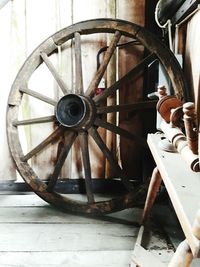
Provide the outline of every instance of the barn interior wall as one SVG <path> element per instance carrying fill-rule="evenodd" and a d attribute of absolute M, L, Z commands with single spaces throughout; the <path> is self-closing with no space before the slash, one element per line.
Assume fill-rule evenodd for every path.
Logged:
<path fill-rule="evenodd" d="M 11 86 L 17 73 L 25 60 L 32 51 L 44 40 L 56 31 L 71 24 L 82 20 L 103 17 L 120 18 L 144 25 L 144 15 L 145 1 L 120 0 L 86 0 L 82 1 L 76 0 L 45 0 L 41 1 L 37 0 L 14 0 L 8 2 L 0 11 L 0 21 L 3 26 L 0 30 L 2 38 L 0 45 L 1 92 L 0 105 L 2 128 L 0 136 L 1 150 L 0 180 L 16 180 L 16 171 L 9 152 L 6 134 L 6 116 L 7 100 Z M 52 170 L 53 164 L 57 155 L 57 147 L 52 146 L 48 151 L 34 158 L 33 164 L 43 179 L 47 178 Z M 27 138 L 25 149 L 29 149 L 29 146 L 34 146 L 38 141 L 40 135 L 46 136 L 52 129 L 52 124 L 36 131 L 31 127 L 26 127 L 26 130 L 21 132 L 22 139 Z M 35 83 L 39 84 L 39 90 L 47 94 L 53 94 L 56 98 L 57 86 L 54 82 L 50 84 L 44 84 L 43 82 L 49 75 L 45 69 L 42 73 L 36 73 L 30 83 L 34 87 Z M 92 166 L 95 166 L 93 173 L 93 177 L 104 177 L 105 173 L 105 160 L 98 150 L 94 148 L 91 153 Z M 69 83 L 73 83 L 73 71 L 67 74 L 65 72 L 66 64 L 70 65 L 72 55 L 66 51 L 64 58 L 53 58 L 54 62 L 65 77 L 65 81 Z M 136 93 L 132 94 L 131 85 L 127 85 L 128 90 L 120 95 L 120 101 L 125 102 L 140 99 L 142 92 L 142 78 L 134 85 Z M 82 169 L 76 164 L 71 164 L 77 152 L 73 150 L 68 159 L 62 175 L 67 176 L 69 172 L 75 176 L 82 176 Z M 132 52 L 130 48 L 120 50 L 120 57 L 123 57 L 123 65 L 117 66 L 114 72 L 119 71 L 118 75 L 121 76 L 126 70 L 130 68 L 130 61 L 126 60 Z M 134 144 L 128 153 L 122 149 L 121 153 L 123 158 L 123 163 L 128 172 L 132 172 L 132 162 L 139 158 L 132 153 L 135 149 Z M 24 107 L 21 111 L 22 117 L 37 116 L 37 108 L 33 109 L 33 105 L 38 105 L 32 100 L 28 98 L 24 100 Z M 105 45 L 107 40 L 103 37 L 94 37 L 89 50 L 92 56 L 96 57 L 96 52 L 101 47 Z M 139 135 L 142 130 L 140 126 L 140 120 L 137 116 L 133 121 L 126 122 L 122 115 L 121 124 L 125 123 L 125 127 L 134 131 L 133 124 L 138 125 Z M 143 57 L 143 52 L 140 48 L 132 59 L 132 63 L 137 63 L 137 61 Z M 91 66 L 91 73 L 86 79 L 90 79 L 90 75 L 94 73 L 96 66 L 95 59 Z M 112 138 L 107 137 L 108 143 L 111 142 L 110 148 L 112 149 L 113 143 Z M 83 58 L 87 59 L 87 49 L 84 49 Z M 106 132 L 101 132 L 103 138 L 106 138 Z M 122 140 L 123 146 L 128 145 L 127 142 Z M 83 69 L 85 64 L 83 59 Z M 109 171 L 106 171 L 109 177 Z M 46 109 L 44 113 L 49 111 Z M 97 44 L 94 44 L 97 39 Z M 67 63 L 65 59 L 67 56 Z"/>
<path fill-rule="evenodd" d="M 196 102 L 196 107 L 198 107 L 197 103 L 199 104 L 198 100 L 199 98 L 199 93 L 200 73 L 200 66 L 199 62 L 200 58 L 200 48 L 199 50 L 200 44 L 200 33 L 199 29 L 200 21 L 200 9 L 190 20 L 187 25 L 186 41 L 185 54 L 185 71 L 189 85 L 190 89 L 193 93 L 195 104 Z"/>
<path fill-rule="evenodd" d="M 200 11 L 199 9 L 192 17 L 187 24 L 186 36 L 185 55 L 185 74 L 188 81 L 190 91 L 191 90 L 192 91 L 196 108 L 197 116 L 197 121 L 199 136 L 199 155 L 200 153 L 200 127 L 199 129 L 200 121 L 200 33 L 199 29 L 200 21 Z"/>

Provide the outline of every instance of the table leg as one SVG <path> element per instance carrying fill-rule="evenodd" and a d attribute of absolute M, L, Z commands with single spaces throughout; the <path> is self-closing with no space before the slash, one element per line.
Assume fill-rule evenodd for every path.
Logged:
<path fill-rule="evenodd" d="M 148 216 L 153 205 L 162 180 L 160 173 L 157 167 L 155 167 L 153 171 L 149 186 L 147 196 L 145 203 L 145 205 L 142 216 L 141 224 L 143 224 L 146 220 Z"/>
<path fill-rule="evenodd" d="M 193 258 L 193 256 L 189 246 L 186 240 L 184 240 L 184 241 L 180 243 L 168 267 L 188 267 L 191 265 Z M 200 240 L 200 209 L 197 213 L 192 229 L 192 231 L 195 237 L 199 240 Z M 199 255 L 194 255 L 197 256 Z"/>

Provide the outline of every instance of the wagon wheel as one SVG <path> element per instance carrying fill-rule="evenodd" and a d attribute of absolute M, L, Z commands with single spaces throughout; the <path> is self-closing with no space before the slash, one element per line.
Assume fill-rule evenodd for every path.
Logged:
<path fill-rule="evenodd" d="M 186 95 L 185 83 L 179 65 L 171 52 L 157 39 L 143 28 L 132 23 L 120 20 L 104 19 L 98 19 L 78 23 L 66 28 L 56 33 L 43 42 L 29 57 L 25 62 L 14 81 L 8 101 L 7 124 L 7 131 L 10 150 L 19 172 L 25 181 L 32 189 L 37 194 L 46 201 L 56 206 L 66 210 L 87 213 L 99 214 L 112 212 L 136 205 L 137 205 L 140 199 L 140 190 L 133 193 L 131 183 L 124 174 L 123 170 L 118 163 L 100 136 L 98 130 L 99 126 L 123 137 L 132 139 L 143 146 L 147 146 L 144 140 L 123 129 L 118 126 L 110 124 L 102 119 L 102 114 L 110 112 L 119 112 L 123 110 L 147 108 L 156 104 L 151 102 L 109 106 L 104 106 L 100 105 L 107 97 L 112 95 L 119 89 L 121 85 L 139 72 L 140 72 L 156 59 L 160 61 L 169 77 L 173 86 L 175 94 L 180 98 Z M 101 95 L 94 96 L 94 91 L 104 74 L 108 64 L 122 36 L 138 40 L 149 51 L 149 55 L 144 59 L 124 76 L 107 89 Z M 93 191 L 92 184 L 91 169 L 88 139 L 89 134 L 93 139 L 109 162 L 111 167 L 117 172 L 121 180 L 130 191 L 122 196 L 116 198 L 103 201 L 96 201 Z M 56 192 L 55 187 L 62 167 L 74 142 L 78 137 L 81 147 L 87 199 L 85 202 L 77 201 Z M 88 87 L 84 91 L 83 84 L 81 54 L 81 39 L 83 35 L 93 34 L 94 33 L 109 33 L 113 36 L 100 66 L 96 72 Z M 74 38 L 75 46 L 75 94 L 68 90 L 59 73 L 50 60 L 51 55 L 58 52 L 58 46 L 64 45 L 67 41 Z M 29 160 L 38 153 L 45 149 L 48 145 L 59 140 L 60 136 L 64 134 L 66 142 L 61 150 L 54 170 L 47 184 L 37 176 L 30 165 Z M 30 78 L 35 71 L 43 62 L 46 65 L 61 90 L 63 96 L 57 101 L 42 94 L 28 88 L 28 82 Z M 19 128 L 25 125 L 50 122 L 48 121 L 53 121 L 57 127 L 48 137 L 26 154 L 23 153 L 22 147 L 19 136 Z M 24 95 L 28 95 L 38 99 L 55 107 L 55 111 L 54 115 L 25 120 L 19 120 L 19 112 Z"/>

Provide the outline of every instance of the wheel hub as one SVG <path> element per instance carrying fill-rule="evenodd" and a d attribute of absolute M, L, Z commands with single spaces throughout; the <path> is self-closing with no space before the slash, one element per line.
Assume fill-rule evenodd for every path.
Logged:
<path fill-rule="evenodd" d="M 83 96 L 75 94 L 70 94 L 63 96 L 58 102 L 55 110 L 55 114 L 57 119 L 63 126 L 71 128 L 86 128 L 86 126 L 90 124 L 91 120 L 94 116 L 94 108 L 90 100 L 87 98 Z"/>

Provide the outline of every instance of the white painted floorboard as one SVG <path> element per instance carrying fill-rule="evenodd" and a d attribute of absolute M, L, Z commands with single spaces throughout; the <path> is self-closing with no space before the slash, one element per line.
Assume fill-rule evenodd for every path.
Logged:
<path fill-rule="evenodd" d="M 28 195 L 0 195 L 0 267 L 55 267 L 124 267 L 128 267 L 130 262 L 131 254 L 138 232 L 138 228 L 134 225 L 140 217 L 141 210 L 137 209 L 131 209 L 120 212 L 99 218 L 90 218 L 61 212 L 50 206 L 34 194 Z"/>
<path fill-rule="evenodd" d="M 46 252 L 22 252 L 12 253 L 8 252 L 4 253 L 0 253 L 0 258 L 1 266 L 13 266 L 17 267 L 26 266 L 34 267 L 35 266 L 45 267 L 48 266 L 52 267 L 56 266 L 63 267 L 63 266 L 70 267 L 88 267 L 92 266 L 97 267 L 114 267 L 112 266 L 121 267 L 128 266 L 130 261 L 131 253 L 130 251 L 123 251 L 81 251 L 59 252 L 54 252 L 50 253 Z M 8 264 L 8 258 L 9 260 L 9 265 Z"/>

